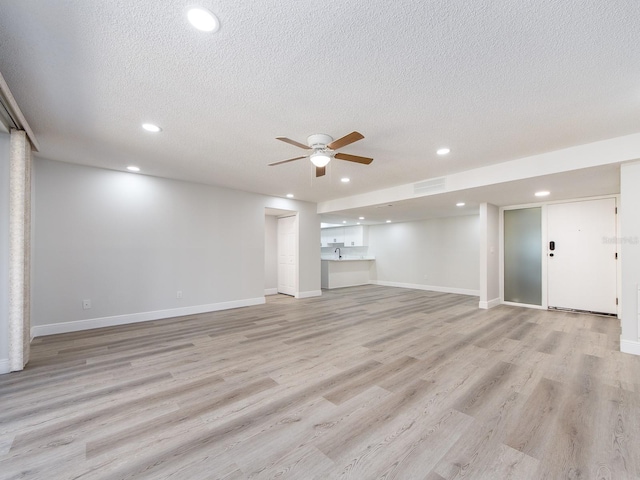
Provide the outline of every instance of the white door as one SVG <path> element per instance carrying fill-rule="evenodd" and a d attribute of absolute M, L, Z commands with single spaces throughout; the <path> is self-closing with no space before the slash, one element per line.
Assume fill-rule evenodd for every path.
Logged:
<path fill-rule="evenodd" d="M 297 216 L 290 216 L 288 217 L 278 218 L 278 292 L 295 296 L 297 291 L 297 274 L 298 270 L 297 265 L 297 245 L 298 241 L 297 224 Z"/>
<path fill-rule="evenodd" d="M 547 263 L 548 285 L 548 306 L 613 314 L 617 312 L 616 301 L 617 293 L 616 226 L 616 199 L 603 199 L 550 205 L 547 211 L 548 226 Z"/>

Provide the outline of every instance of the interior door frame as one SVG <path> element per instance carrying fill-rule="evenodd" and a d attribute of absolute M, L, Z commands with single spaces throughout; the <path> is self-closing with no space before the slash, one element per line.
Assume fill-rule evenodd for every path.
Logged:
<path fill-rule="evenodd" d="M 277 216 L 277 221 L 283 218 L 295 217 L 295 228 L 296 232 L 295 239 L 295 255 L 296 263 L 294 279 L 294 292 L 292 296 L 299 299 L 300 254 L 299 256 L 300 248 L 299 242 L 300 226 L 299 211 L 291 211 L 288 213 Z M 277 243 L 276 248 L 279 253 L 280 236 L 277 232 Z M 276 289 L 278 289 L 280 284 L 279 271 L 279 264 L 278 267 L 278 280 Z"/>
<path fill-rule="evenodd" d="M 500 207 L 499 212 L 499 275 L 500 303 L 507 305 L 546 310 L 548 309 L 548 279 L 547 264 L 549 260 L 547 253 L 548 240 L 547 221 L 547 207 L 548 205 L 614 198 L 616 201 L 616 206 L 620 208 L 620 194 L 608 195 L 542 202 Z M 541 234 L 542 238 L 541 247 L 541 269 L 542 289 L 541 306 L 504 301 L 504 211 L 508 210 L 525 209 L 527 208 L 541 208 Z M 622 304 L 621 289 L 621 269 L 618 262 L 616 285 L 617 296 L 619 301 L 616 309 L 618 318 L 621 318 L 621 308 Z M 619 217 L 616 215 L 616 236 L 620 239 L 620 226 Z M 618 259 L 620 263 L 620 250 L 618 250 Z"/>

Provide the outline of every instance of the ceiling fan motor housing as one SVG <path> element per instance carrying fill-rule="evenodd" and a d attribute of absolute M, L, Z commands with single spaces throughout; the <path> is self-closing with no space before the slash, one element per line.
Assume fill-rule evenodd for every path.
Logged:
<path fill-rule="evenodd" d="M 317 149 L 324 149 L 327 145 L 333 141 L 332 137 L 326 134 L 313 134 L 307 137 L 307 141 L 310 148 Z"/>

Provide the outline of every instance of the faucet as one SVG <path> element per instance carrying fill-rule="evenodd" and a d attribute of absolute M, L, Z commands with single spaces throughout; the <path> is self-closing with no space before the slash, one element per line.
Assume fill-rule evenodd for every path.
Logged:
<path fill-rule="evenodd" d="M 341 259 L 342 258 L 340 249 L 339 247 L 335 249 L 334 252 L 335 254 L 337 251 L 338 255 L 338 259 Z"/>

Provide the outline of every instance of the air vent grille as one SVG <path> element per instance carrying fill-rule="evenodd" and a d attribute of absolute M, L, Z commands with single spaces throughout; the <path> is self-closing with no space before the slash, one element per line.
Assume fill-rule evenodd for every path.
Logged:
<path fill-rule="evenodd" d="M 417 195 L 425 195 L 425 194 L 441 192 L 445 190 L 445 177 L 441 177 L 419 182 L 414 184 L 414 194 Z"/>

